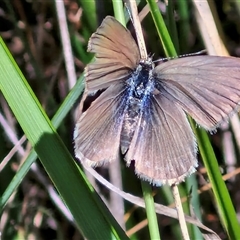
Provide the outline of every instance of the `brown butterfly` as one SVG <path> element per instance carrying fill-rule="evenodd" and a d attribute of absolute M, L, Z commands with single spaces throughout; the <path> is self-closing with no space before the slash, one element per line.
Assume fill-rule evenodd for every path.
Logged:
<path fill-rule="evenodd" d="M 161 64 L 155 67 L 151 58 L 146 60 L 140 58 L 139 50 L 129 31 L 120 24 L 115 18 L 108 16 L 103 21 L 101 25 L 89 40 L 88 51 L 96 54 L 96 59 L 85 68 L 86 92 L 95 94 L 99 89 L 104 90 L 91 105 L 80 117 L 76 125 L 74 136 L 76 157 L 81 161 L 94 166 L 99 166 L 105 163 L 117 160 L 121 151 L 128 165 L 134 160 L 136 174 L 141 178 L 155 185 L 180 183 L 187 176 L 194 172 L 197 165 L 197 145 L 194 135 L 187 118 L 186 113 L 190 115 L 199 125 L 209 131 L 215 130 L 230 114 L 238 109 L 240 100 L 240 59 L 231 57 L 205 56 L 197 56 L 174 59 Z"/>

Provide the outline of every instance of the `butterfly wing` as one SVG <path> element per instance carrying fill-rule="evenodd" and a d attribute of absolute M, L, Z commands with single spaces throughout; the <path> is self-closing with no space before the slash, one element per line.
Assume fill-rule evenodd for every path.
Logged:
<path fill-rule="evenodd" d="M 123 84 L 118 84 L 111 86 L 97 98 L 87 110 L 87 111 L 82 114 L 79 120 L 76 125 L 74 133 L 75 149 L 75 153 L 76 157 L 82 161 L 86 161 L 90 165 L 94 166 L 98 165 L 115 160 L 118 156 L 119 152 L 120 138 L 122 128 L 122 124 L 124 116 L 124 112 L 126 107 L 127 98 L 125 96 L 125 90 Z"/>
<path fill-rule="evenodd" d="M 109 16 L 104 19 L 102 23 L 95 33 L 92 36 L 89 42 L 88 47 L 88 52 L 96 53 L 95 57 L 96 57 L 95 61 L 86 67 L 86 79 L 87 89 L 90 91 L 95 91 L 99 89 L 105 89 L 116 81 L 123 80 L 129 77 L 129 75 L 136 67 L 140 60 L 140 56 L 138 48 L 134 40 L 129 31 L 120 24 L 115 18 Z"/>
<path fill-rule="evenodd" d="M 193 57 L 181 58 L 161 64 L 155 68 L 154 73 L 156 80 L 156 86 L 161 93 L 171 101 L 176 103 L 195 119 L 197 123 L 206 129 L 212 131 L 223 121 L 227 119 L 230 113 L 235 111 L 238 109 L 240 100 L 240 59 L 231 57 L 203 56 L 195 56 Z"/>
<path fill-rule="evenodd" d="M 146 101 L 142 111 L 140 113 L 140 118 L 128 151 L 125 157 L 128 164 L 133 160 L 135 160 L 135 171 L 138 176 L 158 186 L 167 183 L 171 185 L 183 181 L 185 177 L 195 171 L 197 164 L 196 154 L 197 148 L 194 136 L 184 111 L 159 93 L 158 95 L 152 96 Z"/>

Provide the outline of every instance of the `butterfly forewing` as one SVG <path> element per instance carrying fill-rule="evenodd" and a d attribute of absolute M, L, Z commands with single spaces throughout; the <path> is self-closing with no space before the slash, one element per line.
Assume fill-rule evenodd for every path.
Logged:
<path fill-rule="evenodd" d="M 101 25 L 96 32 L 92 36 L 89 42 L 88 47 L 88 51 L 91 52 L 96 53 L 95 57 L 96 57 L 95 61 L 87 66 L 86 71 L 86 82 L 88 91 L 95 91 L 99 89 L 104 89 L 108 87 L 112 84 L 119 82 L 119 80 L 126 80 L 131 72 L 135 69 L 140 60 L 140 56 L 138 48 L 136 44 L 129 31 L 120 24 L 115 18 L 108 16 L 103 21 Z"/>
<path fill-rule="evenodd" d="M 188 175 L 195 171 L 195 167 L 197 166 L 196 153 L 196 146 L 195 139 L 188 121 L 184 112 L 178 107 L 166 98 L 160 94 L 150 97 L 145 103 L 145 105 L 140 114 L 140 119 L 136 129 L 126 157 L 128 164 L 133 160 L 135 160 L 135 171 L 140 177 L 147 180 L 155 185 L 159 185 L 167 183 L 172 184 L 181 182 Z"/>
<path fill-rule="evenodd" d="M 97 98 L 92 104 L 86 112 L 82 114 L 78 122 L 77 122 L 74 134 L 75 146 L 75 151 L 76 157 L 82 161 L 86 161 L 92 165 L 100 165 L 105 162 L 109 162 L 117 159 L 119 154 L 120 136 L 121 132 L 124 113 L 126 106 L 127 99 L 125 96 L 125 92 L 123 84 L 119 84 L 110 87 Z"/>
<path fill-rule="evenodd" d="M 159 91 L 171 101 L 176 103 L 180 106 L 196 120 L 196 122 L 208 130 L 214 130 L 220 123 L 228 118 L 231 112 L 238 109 L 240 100 L 240 60 L 236 58 L 211 56 L 195 56 L 193 57 L 181 58 L 161 64 L 155 68 L 154 72 L 157 79 Z"/>

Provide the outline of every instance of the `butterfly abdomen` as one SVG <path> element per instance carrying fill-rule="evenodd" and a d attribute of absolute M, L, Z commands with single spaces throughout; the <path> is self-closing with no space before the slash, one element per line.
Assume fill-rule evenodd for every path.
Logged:
<path fill-rule="evenodd" d="M 145 107 L 149 105 L 150 97 L 153 91 L 154 87 L 154 83 L 152 79 L 152 65 L 142 63 L 138 65 L 137 69 L 133 72 L 131 76 L 127 81 L 127 92 L 126 96 L 128 99 L 124 117 L 123 126 L 121 134 L 121 151 L 124 155 L 128 149 L 134 134 L 135 130 L 137 127 L 141 113 Z"/>

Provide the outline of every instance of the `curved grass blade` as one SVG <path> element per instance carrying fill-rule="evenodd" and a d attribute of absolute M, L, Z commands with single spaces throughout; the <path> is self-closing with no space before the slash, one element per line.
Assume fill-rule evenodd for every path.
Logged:
<path fill-rule="evenodd" d="M 203 158 L 205 166 L 207 170 L 208 176 L 213 188 L 213 191 L 219 212 L 219 216 L 224 227 L 226 231 L 231 239 L 237 239 L 240 234 L 240 229 L 239 224 L 237 220 L 236 213 L 233 206 L 229 193 L 223 180 L 219 172 L 217 161 L 206 132 L 201 129 L 197 129 L 195 128 L 196 124 L 191 120 L 190 121 L 193 129 L 197 130 L 195 131 L 201 155 Z M 165 50 L 167 56 L 176 56 L 176 52 L 170 38 L 156 3 L 154 0 L 146 0 L 149 4 L 150 10 L 155 23 L 156 27 Z"/>
<path fill-rule="evenodd" d="M 0 41 L 0 79 L 0 88 L 3 94 L 25 133 L 30 142 L 36 151 L 45 169 L 73 215 L 76 222 L 80 230 L 87 239 L 128 239 L 123 231 L 116 222 L 87 180 L 81 170 L 79 169 L 64 145 L 28 84 L 1 38 Z M 94 224 L 94 228 L 90 227 Z"/>

